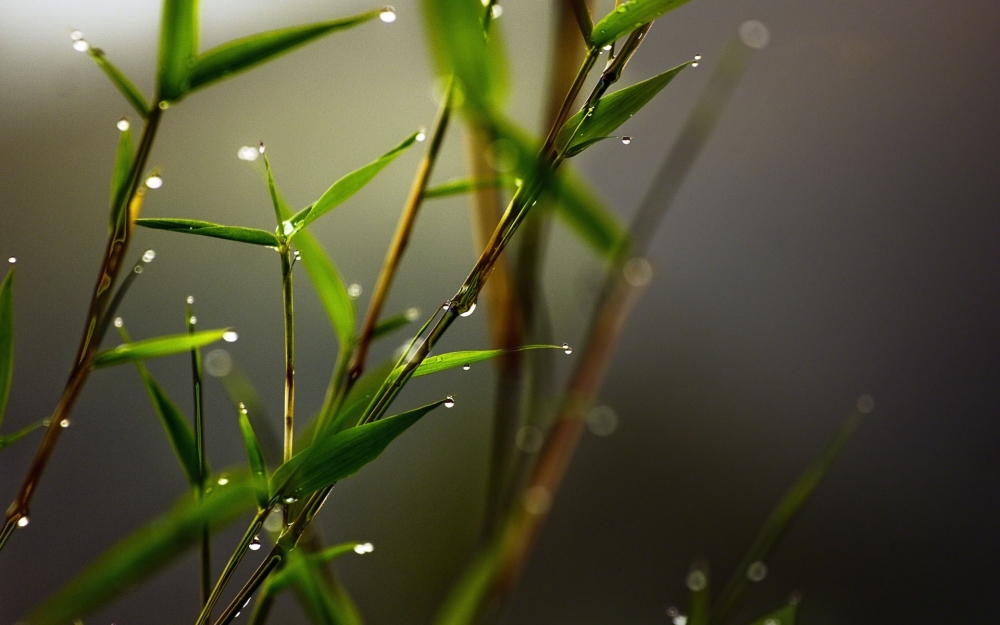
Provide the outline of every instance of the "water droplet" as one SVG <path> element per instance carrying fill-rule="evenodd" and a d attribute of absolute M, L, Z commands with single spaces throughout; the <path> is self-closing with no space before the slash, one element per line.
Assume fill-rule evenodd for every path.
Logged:
<path fill-rule="evenodd" d="M 144 252 L 141 258 L 144 263 L 148 263 L 155 259 L 156 253 L 154 249 L 149 249 Z"/>
<path fill-rule="evenodd" d="M 741 40 L 745 45 L 753 49 L 762 49 L 768 45 L 770 37 L 767 27 L 761 22 L 755 20 L 751 20 L 743 23 L 739 26 L 738 33 Z"/>
<path fill-rule="evenodd" d="M 122 117 L 117 121 L 116 125 L 117 129 L 123 132 L 130 128 L 130 122 L 127 117 Z"/>
<path fill-rule="evenodd" d="M 70 419 L 66 418 L 65 418 L 60 421 L 60 427 L 64 428 L 68 428 L 71 424 L 71 423 Z"/>
<path fill-rule="evenodd" d="M 238 149 L 237 155 L 240 160 L 249 161 L 255 161 L 259 157 L 261 153 L 258 148 L 255 148 L 251 146 L 243 146 Z"/>
<path fill-rule="evenodd" d="M 249 549 L 253 551 L 258 551 L 261 547 L 261 542 L 259 536 L 254 536 L 254 537 L 249 544 Z"/>
<path fill-rule="evenodd" d="M 687 621 L 687 616 L 685 615 L 679 614 L 673 618 L 673 625 L 686 625 Z"/>
<path fill-rule="evenodd" d="M 382 9 L 379 15 L 380 20 L 386 23 L 391 23 L 395 21 L 397 16 L 395 10 L 392 6 L 387 6 Z"/>
<path fill-rule="evenodd" d="M 415 307 L 410 307 L 405 313 L 407 320 L 411 321 L 415 321 L 419 317 L 420 313 L 419 309 Z"/>
<path fill-rule="evenodd" d="M 701 591 L 705 589 L 707 585 L 707 577 L 703 571 L 699 570 L 694 570 L 689 573 L 686 579 L 686 584 L 689 589 L 695 592 Z"/>
<path fill-rule="evenodd" d="M 15 264 L 17 262 L 17 258 L 13 256 L 12 256 L 8 258 L 8 262 L 11 264 Z"/>
<path fill-rule="evenodd" d="M 609 51 L 612 49 L 612 45 L 610 44 L 606 44 L 608 45 L 603 46 L 602 50 L 605 51 Z"/>
<path fill-rule="evenodd" d="M 113 324 L 116 328 L 120 328 L 123 327 L 123 320 L 121 316 L 117 317 L 113 320 Z"/>
<path fill-rule="evenodd" d="M 84 35 L 83 35 L 82 31 L 78 30 L 73 30 L 70 34 L 71 40 L 74 41 L 78 41 L 82 39 Z"/>
<path fill-rule="evenodd" d="M 234 331 L 231 330 L 224 332 L 223 337 L 222 335 L 223 340 L 230 343 L 235 342 L 238 338 L 238 334 Z"/>
<path fill-rule="evenodd" d="M 453 396 L 449 395 L 450 396 L 447 396 L 444 402 L 444 406 L 447 408 L 451 408 L 455 406 L 455 401 Z"/>
<path fill-rule="evenodd" d="M 528 453 L 534 453 L 540 450 L 544 437 L 541 431 L 536 427 L 528 425 L 521 428 L 518 432 L 516 438 L 517 447 L 523 452 Z"/>
<path fill-rule="evenodd" d="M 680 614 L 678 609 L 673 606 L 671 606 L 667 608 L 666 612 L 668 616 L 672 618 L 676 617 Z"/>
<path fill-rule="evenodd" d="M 241 611 L 237 611 L 233 618 L 236 618 L 240 616 L 241 615 Z"/>
<path fill-rule="evenodd" d="M 265 144 L 263 140 L 261 140 L 258 147 L 258 151 L 260 154 L 264 154 L 266 149 Z"/>
<path fill-rule="evenodd" d="M 227 351 L 221 349 L 215 349 L 207 354 L 205 360 L 205 369 L 210 376 L 218 378 L 227 376 L 232 371 L 232 359 Z"/>
<path fill-rule="evenodd" d="M 567 343 L 562 344 L 562 348 L 565 354 L 571 354 L 573 350 L 572 349 Z"/>
<path fill-rule="evenodd" d="M 873 397 L 867 394 L 863 394 L 858 399 L 856 405 L 859 412 L 863 414 L 868 414 L 874 410 L 875 404 Z"/>
<path fill-rule="evenodd" d="M 445 311 L 449 310 L 452 306 L 453 302 L 449 300 L 442 305 L 442 310 L 446 310 Z"/>
<path fill-rule="evenodd" d="M 481 0 L 481 3 L 483 7 L 489 6 L 491 0 Z"/>
<path fill-rule="evenodd" d="M 697 62 L 693 62 L 689 65 L 694 68 L 694 67 L 698 67 L 699 63 Z"/>
<path fill-rule="evenodd" d="M 247 410 L 244 403 L 239 401 L 238 405 L 238 409 L 241 414 L 247 414 Z"/>
<path fill-rule="evenodd" d="M 536 485 L 531 487 L 526 491 L 522 500 L 522 504 L 524 508 L 529 514 L 536 515 L 541 515 L 547 513 L 551 506 L 551 496 L 547 488 L 540 485 Z"/>
<path fill-rule="evenodd" d="M 161 110 L 165 110 L 169 108 L 170 104 L 168 101 L 159 101 L 158 106 Z"/>
<path fill-rule="evenodd" d="M 519 178 L 514 178 L 514 183 L 515 187 L 521 187 L 523 183 L 523 179 Z"/>
<path fill-rule="evenodd" d="M 296 502 L 297 498 L 293 496 L 290 495 L 283 498 L 283 502 L 286 504 L 292 504 Z"/>
<path fill-rule="evenodd" d="M 188 321 L 191 325 L 195 325 L 197 322 L 197 317 L 193 315 L 189 317 Z"/>
<path fill-rule="evenodd" d="M 355 545 L 354 549 L 355 553 L 360 554 L 371 553 L 374 548 L 371 542 L 361 543 Z"/>
<path fill-rule="evenodd" d="M 133 269 L 134 273 L 139 274 L 143 273 L 143 267 L 140 265 L 136 265 Z"/>
<path fill-rule="evenodd" d="M 698 61 L 700 61 L 703 55 L 697 54 L 693 57 L 693 60 Z"/>
<path fill-rule="evenodd" d="M 793 605 L 797 605 L 801 603 L 802 597 L 801 592 L 795 591 L 790 595 L 788 600 L 789 604 Z"/>
<path fill-rule="evenodd" d="M 594 434 L 598 436 L 609 436 L 615 432 L 619 423 L 619 418 L 611 407 L 604 405 L 594 407 L 586 414 L 586 422 L 589 430 Z"/>
<path fill-rule="evenodd" d="M 461 313 L 460 314 L 461 317 L 468 317 L 472 315 L 476 309 L 477 303 L 473 302 L 468 309 Z"/>
<path fill-rule="evenodd" d="M 285 236 L 291 235 L 294 231 L 294 226 L 291 222 L 286 220 L 282 224 L 282 231 Z"/>
<path fill-rule="evenodd" d="M 352 299 L 356 298 L 360 296 L 362 292 L 362 288 L 360 284 L 356 283 L 352 283 L 352 284 L 348 286 L 347 290 L 348 294 Z"/>
<path fill-rule="evenodd" d="M 223 475 L 217 480 L 217 484 L 221 486 L 225 486 L 229 483 L 229 479 L 227 476 Z"/>
<path fill-rule="evenodd" d="M 760 582 L 764 580 L 768 572 L 767 566 L 761 561 L 754 561 L 748 568 L 746 573 L 747 579 L 753 582 Z"/>
<path fill-rule="evenodd" d="M 632 138 L 629 136 L 624 136 L 620 139 L 623 145 L 628 145 L 632 142 Z"/>
<path fill-rule="evenodd" d="M 426 133 L 425 129 L 422 128 L 417 134 L 415 138 L 415 140 L 419 142 L 423 142 L 426 138 Z"/>
<path fill-rule="evenodd" d="M 471 369 L 471 364 L 467 363 L 466 364 L 462 366 L 463 370 L 467 371 Z"/>
<path fill-rule="evenodd" d="M 282 527 L 283 517 L 281 509 L 278 507 L 274 507 L 266 518 L 263 524 L 264 529 L 270 532 L 274 532 L 279 531 Z"/>
<path fill-rule="evenodd" d="M 152 189 L 156 189 L 160 188 L 163 184 L 163 180 L 161 176 L 157 175 L 152 175 L 146 179 L 145 183 L 148 188 Z"/>
<path fill-rule="evenodd" d="M 86 52 L 90 49 L 90 45 L 87 41 L 83 39 L 75 40 L 72 45 L 75 50 L 81 52 Z"/>
<path fill-rule="evenodd" d="M 495 3 L 491 8 L 491 14 L 494 19 L 499 18 L 503 13 L 503 7 Z"/>
<path fill-rule="evenodd" d="M 21 528 L 26 527 L 29 523 L 29 517 L 27 516 L 22 516 L 18 519 L 17 524 L 17 526 Z"/>
<path fill-rule="evenodd" d="M 646 259 L 639 257 L 628 259 L 623 269 L 623 275 L 626 281 L 633 287 L 642 287 L 647 285 L 652 277 L 652 266 Z"/>

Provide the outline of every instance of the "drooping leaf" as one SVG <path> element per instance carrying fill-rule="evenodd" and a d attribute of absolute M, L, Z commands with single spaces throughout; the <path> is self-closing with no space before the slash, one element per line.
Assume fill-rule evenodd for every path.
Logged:
<path fill-rule="evenodd" d="M 223 487 L 216 487 L 200 501 L 193 492 L 185 497 L 165 515 L 142 527 L 117 543 L 33 611 L 25 620 L 33 625 L 63 625 L 77 618 L 81 618 L 126 591 L 132 586 L 180 557 L 200 540 L 203 526 L 207 524 L 212 531 L 219 530 L 254 508 L 253 487 L 249 478 L 229 473 L 229 483 Z"/>
<path fill-rule="evenodd" d="M 136 361 L 136 367 L 153 405 L 155 411 L 167 435 L 171 445 L 191 485 L 198 486 L 200 482 L 200 476 L 198 452 L 193 431 L 186 417 L 152 376 L 144 364 L 140 361 Z"/>
<path fill-rule="evenodd" d="M 391 417 L 350 428 L 335 434 L 322 436 L 310 446 L 277 469 L 271 479 L 271 491 L 282 495 L 300 498 L 330 485 L 355 473 L 366 464 L 377 458 L 392 441 L 426 414 L 445 402 L 441 400 L 431 404 Z"/>
<path fill-rule="evenodd" d="M 773 612 L 752 622 L 751 625 L 795 625 L 797 617 L 798 604 L 789 604 Z"/>
<path fill-rule="evenodd" d="M 0 424 L 2 424 L 11 385 L 13 369 L 13 330 L 13 292 L 14 274 L 13 270 L 9 270 L 0 286 Z"/>
<path fill-rule="evenodd" d="M 538 349 L 564 349 L 563 347 L 554 345 L 529 345 L 511 349 L 477 350 L 451 352 L 425 358 L 413 373 L 412 377 L 427 375 L 481 361 L 491 359 L 506 353 Z"/>
<path fill-rule="evenodd" d="M 190 68 L 189 90 L 194 90 L 208 85 L 214 82 L 268 61 L 295 48 L 328 34 L 351 27 L 376 18 L 382 10 L 376 10 L 350 17 L 264 32 L 228 42 L 199 55 Z"/>
<path fill-rule="evenodd" d="M 150 108 L 141 92 L 127 76 L 108 60 L 102 50 L 91 46 L 88 50 L 88 55 L 105 73 L 126 99 L 144 120 L 147 116 Z"/>
<path fill-rule="evenodd" d="M 279 242 L 275 234 L 261 229 L 233 226 L 227 226 L 199 220 L 167 218 L 143 218 L 136 221 L 137 225 L 155 229 L 206 236 L 270 247 L 277 247 Z"/>
<path fill-rule="evenodd" d="M 269 506 L 269 490 L 267 478 L 267 472 L 262 451 L 256 435 L 247 415 L 247 410 L 244 408 L 239 411 L 239 424 L 250 467 L 259 509 L 264 510 Z"/>
<path fill-rule="evenodd" d="M 0 450 L 16 442 L 37 429 L 45 427 L 45 421 L 39 421 L 23 427 L 10 434 L 4 436 L 0 436 Z"/>
<path fill-rule="evenodd" d="M 497 29 L 491 29 L 488 38 L 483 27 L 483 6 L 480 0 L 423 0 L 425 24 L 439 76 L 443 78 L 454 75 L 457 87 L 462 95 L 461 100 L 466 108 L 480 115 L 490 116 L 499 109 L 506 87 L 506 69 L 503 50 Z"/>
<path fill-rule="evenodd" d="M 112 233 L 118 228 L 124 216 L 129 188 L 133 159 L 133 149 L 131 128 L 127 128 L 120 132 L 112 178 L 110 203 L 111 207 L 109 229 Z"/>
<path fill-rule="evenodd" d="M 290 226 L 285 234 L 291 239 L 300 230 L 345 201 L 366 185 L 383 169 L 404 151 L 415 143 L 420 132 L 411 135 L 398 145 L 374 161 L 348 174 L 334 183 L 316 202 L 300 211 L 288 219 Z"/>
<path fill-rule="evenodd" d="M 197 55 L 199 43 L 199 13 L 198 0 L 164 0 L 161 21 L 157 78 L 157 96 L 159 100 L 169 102 L 179 99 L 187 91 L 190 67 Z"/>
<path fill-rule="evenodd" d="M 475 178 L 464 178 L 449 181 L 426 190 L 423 195 L 423 199 L 431 199 L 463 194 L 482 189 L 491 188 L 514 187 L 516 183 L 517 178 L 513 176 L 503 175 L 490 178 L 479 179 Z"/>
<path fill-rule="evenodd" d="M 646 80 L 624 88 L 600 98 L 589 115 L 584 111 L 580 111 L 571 117 L 560 130 L 555 143 L 557 149 L 564 150 L 567 155 L 575 154 L 582 150 L 581 146 L 591 143 L 596 139 L 610 135 L 620 126 L 644 106 L 682 71 L 689 66 L 690 61 Z"/>
<path fill-rule="evenodd" d="M 100 352 L 94 358 L 93 367 L 98 368 L 181 353 L 218 341 L 232 329 L 220 329 L 197 332 L 192 334 L 169 335 L 123 344 L 111 349 Z"/>
<path fill-rule="evenodd" d="M 665 13 L 686 3 L 689 0 L 626 0 L 595 24 L 591 33 L 590 42 L 594 48 L 602 47 L 613 42 L 624 35 L 644 24 L 654 20 Z"/>

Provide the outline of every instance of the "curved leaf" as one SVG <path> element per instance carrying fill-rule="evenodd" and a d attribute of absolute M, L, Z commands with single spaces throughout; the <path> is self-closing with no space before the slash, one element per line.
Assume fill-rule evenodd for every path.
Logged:
<path fill-rule="evenodd" d="M 164 0 L 161 21 L 157 78 L 157 98 L 162 101 L 172 101 L 181 97 L 187 89 L 189 67 L 197 55 L 199 43 L 199 27 L 198 0 Z"/>
<path fill-rule="evenodd" d="M 491 178 L 467 178 L 452 180 L 426 190 L 423 194 L 423 199 L 431 199 L 469 193 L 480 189 L 510 187 L 516 186 L 517 177 L 504 175 Z"/>
<path fill-rule="evenodd" d="M 431 374 L 477 362 L 494 358 L 503 354 L 528 350 L 541 349 L 565 349 L 561 346 L 551 345 L 529 345 L 511 349 L 477 350 L 452 352 L 425 358 L 412 374 L 413 377 Z"/>
<path fill-rule="evenodd" d="M 192 429 L 187 419 L 161 386 L 156 381 L 142 362 L 137 361 L 135 364 L 152 403 L 177 457 L 191 485 L 198 486 L 201 479 L 200 475 L 198 451 Z"/>
<path fill-rule="evenodd" d="M 590 42 L 593 47 L 602 47 L 613 42 L 622 36 L 641 26 L 686 3 L 689 0 L 626 0 L 594 25 L 590 38 Z"/>
<path fill-rule="evenodd" d="M 13 364 L 13 293 L 14 271 L 10 269 L 0 285 L 0 424 L 2 424 L 12 380 Z"/>
<path fill-rule="evenodd" d="M 147 116 L 150 108 L 141 92 L 130 79 L 107 59 L 103 51 L 97 48 L 91 47 L 87 51 L 91 59 L 99 66 L 137 112 L 144 120 Z"/>
<path fill-rule="evenodd" d="M 206 236 L 246 243 L 271 247 L 277 247 L 280 243 L 274 233 L 259 229 L 233 226 L 227 226 L 199 220 L 167 218 L 142 218 L 137 220 L 137 225 L 155 229 Z"/>
<path fill-rule="evenodd" d="M 247 414 L 246 409 L 241 406 L 239 413 L 239 424 L 250 467 L 259 509 L 265 509 L 270 505 L 270 500 L 267 478 L 267 473 L 263 453 Z"/>
<path fill-rule="evenodd" d="M 191 334 L 168 335 L 124 344 L 97 354 L 93 360 L 92 367 L 98 368 L 116 365 L 139 360 L 143 360 L 185 352 L 220 340 L 231 329 L 218 329 L 198 332 Z"/>
<path fill-rule="evenodd" d="M 112 178 L 110 204 L 111 204 L 110 231 L 114 232 L 119 226 L 125 214 L 125 210 L 131 177 L 133 158 L 132 133 L 130 127 L 120 132 Z"/>

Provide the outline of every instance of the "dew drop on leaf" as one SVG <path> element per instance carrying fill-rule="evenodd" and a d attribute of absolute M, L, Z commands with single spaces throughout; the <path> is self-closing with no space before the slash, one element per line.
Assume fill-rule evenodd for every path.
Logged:
<path fill-rule="evenodd" d="M 450 395 L 446 397 L 446 398 L 443 405 L 447 408 L 451 408 L 454 407 L 455 403 L 454 397 Z"/>
<path fill-rule="evenodd" d="M 386 23 L 391 23 L 395 21 L 397 17 L 395 10 L 392 6 L 387 6 L 382 9 L 379 15 L 380 20 Z"/>
<path fill-rule="evenodd" d="M 261 542 L 259 536 L 254 536 L 254 537 L 249 544 L 249 549 L 253 551 L 258 551 L 261 547 Z"/>

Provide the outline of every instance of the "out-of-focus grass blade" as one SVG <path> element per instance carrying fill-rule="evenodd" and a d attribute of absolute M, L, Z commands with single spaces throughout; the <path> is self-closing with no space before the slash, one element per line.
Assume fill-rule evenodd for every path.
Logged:
<path fill-rule="evenodd" d="M 129 188 L 133 158 L 133 146 L 131 129 L 127 128 L 120 132 L 112 178 L 110 195 L 111 213 L 109 229 L 113 233 L 119 225 L 124 216 Z"/>
<path fill-rule="evenodd" d="M 657 18 L 665 13 L 685 3 L 689 0 L 627 0 L 596 23 L 591 33 L 590 42 L 593 47 L 602 47 L 611 43 L 640 26 Z"/>
<path fill-rule="evenodd" d="M 444 602 L 433 623 L 437 625 L 465 625 L 476 622 L 479 617 L 479 606 L 483 605 L 485 595 L 492 590 L 499 563 L 499 549 L 493 544 L 480 551 L 455 585 Z"/>
<path fill-rule="evenodd" d="M 298 598 L 311 621 L 320 625 L 361 625 L 360 616 L 355 606 L 341 589 L 331 589 L 319 572 L 315 558 L 317 554 L 305 554 L 303 549 L 296 549 L 289 553 L 281 570 L 269 577 L 263 594 L 273 595 L 289 587 L 293 587 Z M 355 542 L 347 545 L 330 548 L 334 549 L 345 548 L 337 555 L 354 551 Z"/>
<path fill-rule="evenodd" d="M 216 487 L 200 501 L 192 491 L 167 514 L 142 527 L 114 545 L 67 584 L 37 607 L 25 620 L 32 625 L 63 625 L 90 612 L 128 590 L 135 584 L 182 556 L 187 548 L 194 546 L 200 539 L 203 526 L 207 524 L 214 532 L 254 509 L 253 487 L 250 478 L 230 473 L 228 485 Z"/>
<path fill-rule="evenodd" d="M 45 421 L 40 421 L 26 426 L 6 436 L 0 436 L 0 450 L 10 445 L 24 437 L 28 434 L 35 430 L 45 426 Z"/>
<path fill-rule="evenodd" d="M 487 38 L 483 28 L 483 4 L 478 0 L 423 0 L 425 23 L 439 76 L 444 77 L 454 75 L 461 94 L 464 106 L 477 114 L 489 117 L 499 109 L 506 87 L 506 69 L 504 55 L 498 31 L 494 27 Z"/>
<path fill-rule="evenodd" d="M 181 353 L 218 341 L 232 329 L 218 329 L 198 332 L 191 334 L 168 335 L 124 344 L 101 352 L 96 355 L 93 362 L 93 367 L 98 368 Z"/>
<path fill-rule="evenodd" d="M 477 350 L 451 352 L 425 358 L 413 373 L 412 377 L 427 375 L 494 358 L 503 354 L 528 350 L 541 349 L 565 349 L 564 347 L 555 345 L 529 345 L 511 349 Z"/>
<path fill-rule="evenodd" d="M 12 380 L 13 366 L 13 293 L 14 271 L 9 269 L 0 286 L 0 423 L 2 425 Z"/>
<path fill-rule="evenodd" d="M 445 402 L 441 400 L 395 416 L 353 427 L 332 435 L 322 436 L 309 447 L 277 469 L 271 479 L 271 491 L 284 496 L 303 497 L 353 474 L 366 464 L 377 458 L 392 441 L 426 414 Z"/>
<path fill-rule="evenodd" d="M 695 564 L 686 580 L 686 586 L 690 589 L 687 625 L 708 625 L 710 613 L 710 590 L 707 566 Z"/>
<path fill-rule="evenodd" d="M 246 70 L 323 36 L 339 30 L 346 29 L 373 19 L 379 15 L 381 9 L 350 17 L 265 32 L 227 42 L 200 55 L 194 62 L 190 70 L 189 89 L 194 90 L 205 86 L 238 72 Z"/>
<path fill-rule="evenodd" d="M 153 405 L 155 411 L 165 431 L 177 457 L 191 485 L 197 487 L 200 482 L 198 452 L 193 431 L 187 419 L 161 386 L 156 381 L 142 362 L 136 361 L 136 367 Z"/>
<path fill-rule="evenodd" d="M 332 422 L 329 426 L 331 433 L 336 433 L 355 426 L 375 394 L 393 371 L 395 364 L 395 360 L 388 360 L 380 363 L 377 367 L 370 369 L 359 378 L 349 392 Z"/>
<path fill-rule="evenodd" d="M 415 143 L 420 132 L 411 135 L 398 145 L 374 161 L 348 174 L 334 183 L 316 202 L 295 214 L 287 222 L 291 225 L 287 229 L 286 235 L 290 238 L 297 232 L 345 201 L 366 185 L 383 169 L 404 151 Z"/>
<path fill-rule="evenodd" d="M 143 218 L 136 221 L 137 225 L 155 229 L 206 236 L 270 247 L 277 247 L 280 243 L 274 233 L 263 230 L 252 228 L 222 225 L 200 220 L 165 218 Z"/>
<path fill-rule="evenodd" d="M 751 625 L 795 625 L 797 617 L 797 604 L 789 604 L 763 617 L 752 622 Z"/>
<path fill-rule="evenodd" d="M 87 54 L 105 73 L 108 77 L 142 118 L 145 119 L 150 109 L 149 105 L 140 91 L 129 78 L 107 59 L 103 51 L 98 48 L 90 47 Z"/>
<path fill-rule="evenodd" d="M 300 553 L 297 561 L 288 559 L 282 569 L 268 578 L 267 586 L 269 592 L 277 593 L 289 587 L 294 581 L 296 575 L 300 569 L 300 564 L 317 566 L 325 564 L 343 555 L 354 552 L 354 549 L 361 543 L 353 542 L 348 542 L 329 547 L 318 553 L 301 554 L 302 550 L 295 550 Z"/>
<path fill-rule="evenodd" d="M 467 178 L 452 180 L 426 190 L 423 195 L 423 199 L 431 199 L 463 194 L 487 188 L 515 187 L 517 177 L 504 175 L 490 178 Z"/>
<path fill-rule="evenodd" d="M 418 315 L 417 309 L 413 308 L 405 312 L 381 319 L 373 329 L 371 336 L 372 341 L 382 338 L 415 321 Z"/>
<path fill-rule="evenodd" d="M 235 409 L 239 409 L 241 403 L 248 410 L 248 417 L 256 433 L 266 461 L 269 466 L 276 467 L 282 462 L 282 448 L 277 436 L 270 426 L 272 422 L 268 415 L 265 404 L 244 370 L 236 362 L 231 362 L 228 370 L 220 379 L 226 393 Z"/>
<path fill-rule="evenodd" d="M 556 147 L 569 155 L 576 154 L 595 139 L 610 135 L 622 124 L 636 113 L 691 63 L 687 62 L 646 80 L 614 92 L 599 99 L 590 115 L 583 111 L 578 112 L 568 120 L 560 130 L 556 140 Z"/>
<path fill-rule="evenodd" d="M 157 98 L 168 102 L 180 98 L 187 89 L 190 67 L 197 55 L 199 43 L 199 29 L 198 0 L 164 0 L 161 21 L 157 78 Z"/>
<path fill-rule="evenodd" d="M 259 442 L 247 415 L 247 410 L 241 404 L 239 412 L 239 424 L 250 467 L 259 509 L 263 510 L 267 508 L 270 502 L 267 472 L 263 455 Z"/>

